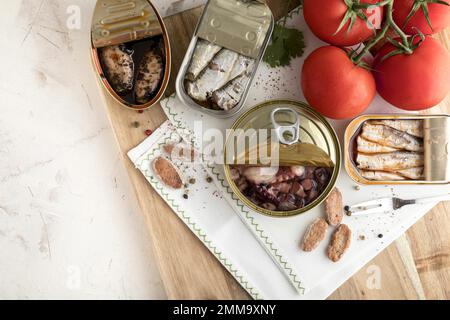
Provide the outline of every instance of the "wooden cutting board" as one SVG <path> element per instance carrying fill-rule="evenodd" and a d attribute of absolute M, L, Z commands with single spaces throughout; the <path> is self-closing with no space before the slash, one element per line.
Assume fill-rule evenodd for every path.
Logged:
<path fill-rule="evenodd" d="M 154 191 L 126 156 L 127 152 L 145 139 L 144 130 L 149 129 L 155 130 L 166 118 L 161 108 L 157 106 L 141 114 L 121 107 L 99 86 L 105 101 L 106 109 L 141 209 L 146 219 L 155 257 L 166 292 L 169 299 L 248 299 L 248 295 L 214 257 L 177 217 L 165 203 Z M 337 290 L 329 299 L 450 299 L 450 228 L 446 227 L 450 225 L 450 204 L 440 204 L 398 240 L 379 255 Z M 174 93 L 174 81 L 201 12 L 203 8 L 197 8 L 165 19 L 171 40 L 173 59 L 173 69 L 168 94 Z M 277 18 L 285 14 L 283 0 L 268 1 Z M 450 51 L 450 30 L 437 36 Z M 447 99 L 435 113 L 440 111 L 446 113 L 450 112 L 450 99 Z M 381 277 L 381 288 L 371 285 L 371 281 L 378 273 Z M 136 121 L 140 123 L 140 128 L 134 128 L 132 124 Z"/>

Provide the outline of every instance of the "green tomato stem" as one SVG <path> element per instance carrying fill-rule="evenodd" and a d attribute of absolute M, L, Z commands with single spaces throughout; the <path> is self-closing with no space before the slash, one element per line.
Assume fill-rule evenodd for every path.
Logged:
<path fill-rule="evenodd" d="M 394 1 L 395 0 L 392 0 L 391 6 L 388 5 L 387 20 L 387 21 L 393 29 L 400 37 L 405 48 L 409 48 L 409 45 L 407 36 L 402 30 L 395 22 L 392 15 L 392 8 Z M 407 52 L 410 53 L 412 53 L 412 49 L 411 52 Z"/>
<path fill-rule="evenodd" d="M 354 64 L 359 64 L 364 56 L 368 53 L 369 53 L 370 49 L 376 45 L 380 40 L 384 38 L 386 34 L 390 27 L 389 14 L 384 24 L 382 29 L 373 40 L 370 41 L 365 47 L 353 60 Z M 386 6 L 386 10 L 391 13 L 390 15 L 392 19 L 392 14 L 393 0 L 389 0 Z"/>
<path fill-rule="evenodd" d="M 358 3 L 353 5 L 352 8 L 355 9 L 368 9 L 372 7 L 382 7 L 388 4 L 391 0 L 384 0 L 379 2 L 378 2 L 374 4 L 364 3 Z"/>
<path fill-rule="evenodd" d="M 370 49 L 372 48 L 380 41 L 384 38 L 388 30 L 391 28 L 395 31 L 396 34 L 400 36 L 406 53 L 411 54 L 412 50 L 408 41 L 408 37 L 394 21 L 392 13 L 393 11 L 393 6 L 394 0 L 388 0 L 384 1 L 386 6 L 386 19 L 383 26 L 381 30 L 374 39 L 369 42 L 365 47 L 356 57 L 352 58 L 354 64 L 358 65 L 361 61 L 364 56 L 369 53 Z"/>

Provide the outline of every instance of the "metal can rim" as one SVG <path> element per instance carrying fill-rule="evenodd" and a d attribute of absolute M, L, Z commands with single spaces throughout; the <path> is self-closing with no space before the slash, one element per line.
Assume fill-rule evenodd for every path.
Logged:
<path fill-rule="evenodd" d="M 448 114 L 416 114 L 399 113 L 395 114 L 366 114 L 358 116 L 351 121 L 346 128 L 344 136 L 344 164 L 345 170 L 351 179 L 355 182 L 362 185 L 436 185 L 446 185 L 450 184 L 450 181 L 428 181 L 422 180 L 418 181 L 414 180 L 396 181 L 374 181 L 363 178 L 358 171 L 350 158 L 350 143 L 360 126 L 366 121 L 377 119 L 402 119 L 406 120 L 411 119 L 425 119 L 433 117 L 450 117 Z"/>
<path fill-rule="evenodd" d="M 315 201 L 302 208 L 291 211 L 273 211 L 262 208 L 256 205 L 241 193 L 232 179 L 229 164 L 224 164 L 225 177 L 232 191 L 246 206 L 259 213 L 267 216 L 281 218 L 291 217 L 303 214 L 320 205 L 324 201 L 335 186 L 340 173 L 340 169 L 342 160 L 340 143 L 337 135 L 334 129 L 327 120 L 310 106 L 304 102 L 286 99 L 279 100 L 272 100 L 261 103 L 251 108 L 245 112 L 235 121 L 231 127 L 231 129 L 237 129 L 245 117 L 250 114 L 261 108 L 272 105 L 286 104 L 294 105 L 301 108 L 305 108 L 320 120 L 328 130 L 332 137 L 336 152 L 336 161 L 335 168 L 329 183 L 326 188 Z M 226 151 L 227 141 L 226 141 L 224 150 L 226 158 Z"/>
<path fill-rule="evenodd" d="M 205 5 L 205 6 L 199 18 L 188 48 L 186 52 L 176 78 L 175 84 L 177 96 L 183 104 L 197 111 L 219 118 L 229 118 L 235 116 L 241 112 L 248 97 L 248 94 L 251 86 L 257 73 L 258 68 L 263 59 L 275 27 L 275 20 L 272 13 L 271 16 L 271 20 L 269 29 L 266 35 L 265 41 L 250 79 L 246 87 L 242 98 L 238 105 L 229 110 L 213 110 L 200 105 L 187 95 L 184 88 L 184 80 L 187 68 L 192 58 L 196 43 L 198 40 L 198 31 L 204 17 L 205 11 L 209 3 L 209 0 Z"/>

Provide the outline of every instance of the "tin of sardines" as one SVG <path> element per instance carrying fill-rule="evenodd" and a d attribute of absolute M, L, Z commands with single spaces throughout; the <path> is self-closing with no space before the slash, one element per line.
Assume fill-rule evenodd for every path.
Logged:
<path fill-rule="evenodd" d="M 151 2 L 146 0 L 99 0 L 96 4 L 91 27 L 91 53 L 96 72 L 101 82 L 110 95 L 123 106 L 135 110 L 144 110 L 156 104 L 163 96 L 169 81 L 171 62 L 171 53 L 168 35 L 163 20 Z"/>
<path fill-rule="evenodd" d="M 224 170 L 227 181 L 235 195 L 248 207 L 259 213 L 274 217 L 287 217 L 304 213 L 317 206 L 328 196 L 335 186 L 339 174 L 341 161 L 340 145 L 335 132 L 327 120 L 306 104 L 298 101 L 278 100 L 263 103 L 254 107 L 239 117 L 233 125 L 225 145 L 225 160 Z"/>
<path fill-rule="evenodd" d="M 362 184 L 373 185 L 381 184 L 385 185 L 406 184 L 450 184 L 450 158 L 449 154 L 450 130 L 450 117 L 446 115 L 381 115 L 364 115 L 353 120 L 346 129 L 345 138 L 345 166 L 348 173 L 354 181 Z"/>
<path fill-rule="evenodd" d="M 177 95 L 184 104 L 201 111 L 222 118 L 233 116 L 239 112 L 243 106 L 252 81 L 256 73 L 258 65 L 262 59 L 274 27 L 274 19 L 271 11 L 264 1 L 226 0 L 210 0 L 206 5 L 189 46 L 178 75 L 176 82 Z"/>

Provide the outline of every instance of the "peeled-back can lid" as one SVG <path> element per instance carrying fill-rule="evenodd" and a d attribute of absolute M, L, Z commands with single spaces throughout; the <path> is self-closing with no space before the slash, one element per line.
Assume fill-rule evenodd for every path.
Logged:
<path fill-rule="evenodd" d="M 424 174 L 427 181 L 446 182 L 450 182 L 450 117 L 446 116 L 442 116 L 440 117 L 430 117 L 424 119 L 424 142 L 425 170 Z"/>
<path fill-rule="evenodd" d="M 265 41 L 267 33 L 271 32 L 273 24 L 273 16 L 269 7 L 261 0 L 210 0 L 204 10 L 197 32 L 197 36 L 218 45 L 252 58 L 258 58 Z"/>
<path fill-rule="evenodd" d="M 287 100 L 274 100 L 259 105 L 244 113 L 234 124 L 232 133 L 227 138 L 225 150 L 225 163 L 232 164 L 239 164 L 245 159 L 245 163 L 255 153 L 259 159 L 261 151 L 261 146 L 273 141 L 271 135 L 276 132 L 273 116 L 275 110 L 290 110 L 291 112 L 280 113 L 275 122 L 284 127 L 290 127 L 294 124 L 298 126 L 298 134 L 296 143 L 288 145 L 279 144 L 279 150 L 270 145 L 264 151 L 270 157 L 274 156 L 271 151 L 279 152 L 279 159 L 269 159 L 273 165 L 273 161 L 279 161 L 278 165 L 305 165 L 329 167 L 335 167 L 339 169 L 341 159 L 339 142 L 336 134 L 327 120 L 320 115 L 305 103 Z M 243 152 L 237 147 L 243 140 L 245 147 Z M 258 150 L 249 147 L 252 141 L 256 142 Z M 258 161 L 252 165 L 265 165 Z M 292 117 L 292 113 L 296 113 L 299 117 Z M 262 130 L 267 133 L 261 136 Z"/>
<path fill-rule="evenodd" d="M 158 35 L 162 35 L 163 31 L 154 8 L 148 0 L 99 0 L 96 4 L 92 24 L 92 41 L 95 48 L 124 43 Z"/>
<path fill-rule="evenodd" d="M 227 181 L 237 198 L 250 208 L 265 215 L 281 217 L 291 216 L 303 213 L 315 207 L 325 200 L 336 184 L 340 169 L 341 157 L 339 141 L 335 132 L 327 120 L 306 104 L 302 102 L 287 100 L 274 100 L 257 105 L 242 115 L 233 125 L 227 136 L 225 148 L 225 162 L 224 171 Z M 323 166 L 322 155 L 327 159 L 325 166 L 331 168 L 331 177 L 324 188 L 315 200 L 302 207 L 289 211 L 273 211 L 257 204 L 243 193 L 235 181 L 232 174 L 233 165 L 254 167 L 253 163 L 234 163 L 234 155 L 240 155 L 240 150 L 248 148 L 247 146 L 256 143 L 267 141 L 267 133 L 278 135 L 275 131 L 277 126 L 274 122 L 278 123 L 280 127 L 288 128 L 298 124 L 299 129 L 298 142 L 294 144 L 285 144 L 279 143 L 280 147 L 294 148 L 293 158 L 288 160 L 294 161 L 286 164 L 278 163 L 282 167 L 296 165 L 312 167 Z M 289 112 L 282 112 L 274 116 L 274 110 L 289 110 Z M 297 160 L 308 162 L 306 165 L 298 164 Z M 273 163 L 260 165 L 267 167 L 274 167 Z M 267 149 L 262 151 L 264 156 Z M 262 156 L 259 149 L 258 156 Z M 293 112 L 298 114 L 293 116 Z M 299 145 L 301 150 L 297 149 Z"/>

